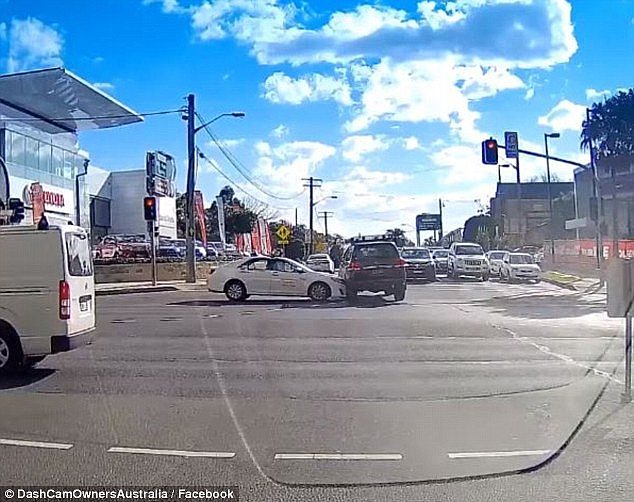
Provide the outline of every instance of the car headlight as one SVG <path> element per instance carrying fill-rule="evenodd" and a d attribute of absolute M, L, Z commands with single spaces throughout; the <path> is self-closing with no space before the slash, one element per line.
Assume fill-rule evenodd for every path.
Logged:
<path fill-rule="evenodd" d="M 460 258 L 459 257 L 456 261 L 457 265 L 464 265 L 464 259 Z"/>

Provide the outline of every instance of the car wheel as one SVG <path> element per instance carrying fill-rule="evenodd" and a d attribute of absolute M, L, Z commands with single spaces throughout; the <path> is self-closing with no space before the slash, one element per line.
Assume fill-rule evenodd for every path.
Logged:
<path fill-rule="evenodd" d="M 243 283 L 237 280 L 234 280 L 227 283 L 225 287 L 225 294 L 230 301 L 242 301 L 247 298 L 247 293 L 246 288 Z"/>
<path fill-rule="evenodd" d="M 406 290 L 406 286 L 404 285 L 398 285 L 394 287 L 394 297 L 395 301 L 403 301 L 405 297 Z"/>
<path fill-rule="evenodd" d="M 8 374 L 17 370 L 20 366 L 23 360 L 23 356 L 19 341 L 15 333 L 7 328 L 0 326 L 0 374 Z"/>
<path fill-rule="evenodd" d="M 541 281 L 541 279 L 535 279 L 535 284 L 539 284 Z"/>
<path fill-rule="evenodd" d="M 326 284 L 322 282 L 317 282 L 312 284 L 309 288 L 308 293 L 309 297 L 314 301 L 320 301 L 318 302 L 326 301 L 331 295 L 331 291 L 330 287 Z"/>
<path fill-rule="evenodd" d="M 482 279 L 481 277 L 482 282 L 485 282 L 489 280 L 489 274 L 483 274 Z"/>

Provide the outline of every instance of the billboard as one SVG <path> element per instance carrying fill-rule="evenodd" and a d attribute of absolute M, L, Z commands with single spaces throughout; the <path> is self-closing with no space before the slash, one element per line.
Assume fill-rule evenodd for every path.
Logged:
<path fill-rule="evenodd" d="M 164 196 L 173 197 L 175 194 L 175 188 L 176 164 L 173 157 L 161 151 L 146 152 L 146 169 L 147 189 L 148 195 Z"/>
<path fill-rule="evenodd" d="M 160 236 L 175 239 L 177 235 L 176 208 L 176 202 L 174 198 L 170 197 L 157 197 L 157 223 Z"/>
<path fill-rule="evenodd" d="M 439 230 L 442 228 L 441 215 L 437 214 L 424 213 L 416 216 L 416 227 L 417 231 L 426 231 Z"/>

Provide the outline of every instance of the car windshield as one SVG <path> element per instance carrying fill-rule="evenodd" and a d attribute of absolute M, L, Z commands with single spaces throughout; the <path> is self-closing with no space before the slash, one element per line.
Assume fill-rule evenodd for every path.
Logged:
<path fill-rule="evenodd" d="M 481 246 L 477 245 L 463 245 L 459 246 L 456 246 L 455 251 L 455 255 L 483 255 L 484 252 Z"/>
<path fill-rule="evenodd" d="M 401 256 L 406 259 L 430 259 L 430 252 L 426 249 L 405 249 L 401 252 Z"/>
<path fill-rule="evenodd" d="M 0 0 L 0 500 L 224 500 L 292 502 L 394 501 L 457 502 L 634 502 L 634 408 L 630 401 L 629 333 L 634 312 L 634 0 Z M 129 493 L 98 497 L 108 487 L 129 489 Z"/>
<path fill-rule="evenodd" d="M 509 262 L 512 264 L 532 264 L 534 263 L 534 259 L 530 255 L 526 254 L 511 254 L 509 257 Z"/>

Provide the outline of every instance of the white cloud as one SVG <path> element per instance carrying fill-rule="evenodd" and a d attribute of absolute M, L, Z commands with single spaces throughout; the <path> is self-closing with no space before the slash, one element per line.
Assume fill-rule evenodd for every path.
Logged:
<path fill-rule="evenodd" d="M 271 132 L 271 136 L 272 136 L 278 139 L 282 139 L 286 138 L 289 134 L 290 133 L 290 129 L 285 124 L 281 124 L 274 128 Z"/>
<path fill-rule="evenodd" d="M 304 183 L 302 179 L 314 174 L 316 170 L 329 158 L 335 156 L 336 150 L 333 146 L 313 141 L 300 141 L 288 142 L 273 146 L 269 142 L 260 141 L 255 146 L 258 157 L 257 166 L 253 173 L 258 177 L 265 179 L 270 190 L 276 193 L 291 194 L 298 193 Z"/>
<path fill-rule="evenodd" d="M 61 54 L 64 42 L 62 36 L 53 28 L 43 23 L 38 19 L 30 17 L 22 20 L 12 19 L 8 35 L 9 43 L 9 54 L 7 62 L 8 73 L 46 67 L 62 65 Z"/>
<path fill-rule="evenodd" d="M 405 149 L 410 151 L 412 150 L 421 149 L 422 147 L 417 137 L 411 136 L 410 137 L 402 138 L 401 139 L 403 146 Z"/>
<path fill-rule="evenodd" d="M 565 99 L 556 104 L 546 115 L 538 117 L 538 124 L 542 126 L 550 128 L 557 132 L 568 130 L 577 131 L 581 129 L 582 123 L 586 115 L 586 107 L 582 105 L 577 104 Z"/>
<path fill-rule="evenodd" d="M 587 101 L 600 101 L 610 96 L 612 91 L 608 90 L 604 90 L 600 91 L 592 88 L 588 88 L 585 93 Z"/>
<path fill-rule="evenodd" d="M 3 41 L 7 39 L 7 26 L 5 22 L 1 22 L 3 23 L 0 23 L 0 41 Z"/>
<path fill-rule="evenodd" d="M 162 5 L 162 11 L 166 13 L 177 13 L 188 12 L 189 9 L 183 7 L 179 4 L 178 0 L 143 0 L 143 5 L 149 5 L 159 3 Z"/>
<path fill-rule="evenodd" d="M 360 162 L 364 156 L 374 152 L 387 150 L 391 143 L 381 136 L 365 135 L 353 135 L 345 138 L 341 143 L 342 149 L 342 157 L 347 160 L 356 163 Z"/>
<path fill-rule="evenodd" d="M 114 89 L 114 85 L 112 83 L 106 82 L 96 82 L 92 84 L 94 85 L 93 86 L 103 91 L 111 91 Z"/>
<path fill-rule="evenodd" d="M 530 100 L 534 97 L 535 93 L 535 88 L 533 87 L 529 87 L 526 92 L 524 96 L 525 101 L 526 100 Z"/>
<path fill-rule="evenodd" d="M 333 100 L 343 105 L 348 105 L 352 103 L 350 87 L 346 81 L 317 73 L 294 79 L 281 72 L 276 72 L 269 76 L 263 84 L 264 90 L 263 97 L 274 103 L 281 103 L 297 105 L 307 101 Z"/>
<path fill-rule="evenodd" d="M 244 144 L 246 140 L 245 138 L 232 138 L 228 139 L 222 139 L 220 140 L 226 147 L 231 148 Z M 213 142 L 210 142 L 210 146 L 211 144 L 215 145 Z"/>

